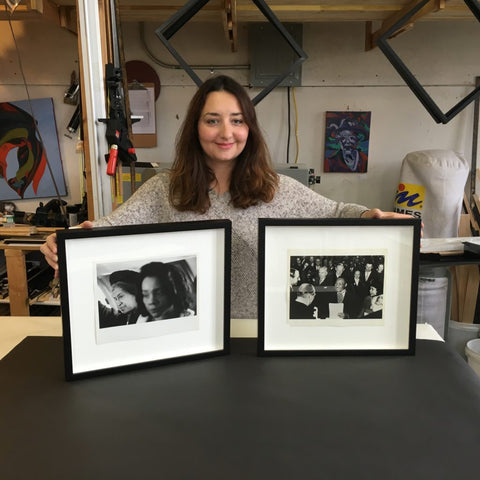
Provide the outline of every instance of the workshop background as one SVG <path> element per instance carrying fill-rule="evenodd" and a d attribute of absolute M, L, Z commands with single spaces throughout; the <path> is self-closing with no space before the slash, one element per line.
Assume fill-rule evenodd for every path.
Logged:
<path fill-rule="evenodd" d="M 392 209 L 402 161 L 408 152 L 430 149 L 451 149 L 471 162 L 473 127 L 473 103 L 447 124 L 437 124 L 414 95 L 379 49 L 365 51 L 365 26 L 363 22 L 303 23 L 302 46 L 308 57 L 301 67 L 301 85 L 290 88 L 290 111 L 287 87 L 278 87 L 258 104 L 257 112 L 275 163 L 286 163 L 287 159 L 313 169 L 321 181 L 312 188 L 330 198 Z M 78 147 L 78 132 L 67 137 L 67 126 L 76 108 L 64 102 L 64 95 L 70 85 L 72 71 L 78 71 L 78 47 L 76 34 L 47 21 L 12 21 L 31 98 L 53 98 L 59 142 L 67 190 L 64 200 L 69 204 L 81 203 L 84 184 L 81 152 Z M 416 22 L 413 29 L 390 41 L 404 61 L 443 110 L 447 110 L 474 89 L 477 71 L 480 30 L 478 21 Z M 156 70 L 161 83 L 161 90 L 156 105 L 157 146 L 153 148 L 137 148 L 138 161 L 168 164 L 172 159 L 175 136 L 184 116 L 187 104 L 197 87 L 182 69 L 160 67 L 146 52 L 145 45 L 155 57 L 166 64 L 176 63 L 155 34 L 158 23 L 145 23 L 142 37 L 139 22 L 123 22 L 122 27 L 125 60 L 143 60 Z M 211 69 L 195 71 L 203 79 L 214 73 L 226 73 L 248 86 L 251 72 L 247 68 L 219 69 L 216 65 L 250 65 L 254 45 L 249 45 L 248 24 L 238 26 L 238 51 L 232 54 L 221 23 L 201 23 L 189 22 L 178 32 L 172 42 L 191 65 L 211 65 Z M 371 111 L 371 130 L 367 173 L 323 173 L 326 111 Z M 0 102 L 25 100 L 27 96 L 8 22 L 4 21 L 0 23 Z M 43 199 L 25 200 L 18 199 L 13 201 L 19 210 L 34 212 Z M 261 89 L 252 87 L 252 97 Z M 290 125 L 290 139 L 286 138 Z"/>

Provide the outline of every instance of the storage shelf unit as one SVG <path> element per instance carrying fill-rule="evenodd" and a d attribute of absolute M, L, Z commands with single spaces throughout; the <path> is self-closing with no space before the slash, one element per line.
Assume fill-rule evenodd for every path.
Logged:
<path fill-rule="evenodd" d="M 31 300 L 29 296 L 27 268 L 26 257 L 29 253 L 40 250 L 41 243 L 31 243 L 33 235 L 41 237 L 43 235 L 44 237 L 58 229 L 53 227 L 45 227 L 40 230 L 34 229 L 35 233 L 31 234 L 31 227 L 25 226 L 17 226 L 10 228 L 0 229 L 0 237 L 3 239 L 0 243 L 0 250 L 3 250 L 5 256 L 6 268 L 9 290 L 8 296 L 0 300 L 0 304 L 9 304 L 10 308 L 10 315 L 15 316 L 30 316 L 30 305 L 60 306 L 60 298 L 53 299 L 43 295 L 38 295 Z M 6 243 L 5 238 L 15 238 L 16 243 Z M 21 242 L 25 239 L 25 243 Z"/>

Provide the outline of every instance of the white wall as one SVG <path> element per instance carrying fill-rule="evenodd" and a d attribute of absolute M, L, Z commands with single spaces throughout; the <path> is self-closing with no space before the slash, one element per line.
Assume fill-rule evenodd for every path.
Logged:
<path fill-rule="evenodd" d="M 433 120 L 379 50 L 364 51 L 364 25 L 354 23 L 320 24 L 305 24 L 303 47 L 309 57 L 303 65 L 302 86 L 294 88 L 298 112 L 299 162 L 314 168 L 317 175 L 321 175 L 321 184 L 314 187 L 317 191 L 332 198 L 391 209 L 402 160 L 409 151 L 437 148 L 454 150 L 464 155 L 469 162 L 471 156 L 473 104 L 446 125 L 439 125 Z M 480 33 L 477 21 L 448 23 L 418 22 L 413 30 L 392 40 L 420 81 L 445 112 L 471 90 L 480 71 L 478 67 L 478 49 Z M 53 97 L 60 145 L 68 191 L 66 200 L 69 204 L 81 202 L 81 159 L 75 151 L 76 140 L 64 136 L 66 126 L 73 112 L 73 107 L 63 103 L 63 93 L 69 85 L 71 71 L 77 67 L 77 37 L 47 22 L 14 22 L 31 98 Z M 187 104 L 197 87 L 182 70 L 163 68 L 150 59 L 140 43 L 137 23 L 126 23 L 122 26 L 126 60 L 144 60 L 155 68 L 161 80 L 161 92 L 157 104 L 158 147 L 153 149 L 136 149 L 140 161 L 171 162 L 175 136 L 183 119 Z M 326 110 L 371 110 L 372 122 L 368 173 L 363 174 L 323 173 L 324 126 Z M 189 63 L 210 65 L 227 64 L 249 64 L 247 26 L 239 26 L 239 51 L 232 54 L 220 24 L 188 24 L 172 38 L 172 42 Z M 286 162 L 287 89 L 278 88 L 258 104 L 258 114 L 275 162 Z M 26 95 L 7 22 L 0 22 L 0 101 L 24 100 Z M 173 58 L 153 33 L 158 24 L 146 24 L 146 41 L 153 53 L 164 62 L 174 64 Z M 213 69 L 213 73 L 226 73 L 248 86 L 248 70 L 223 70 Z M 34 212 L 39 200 L 15 200 L 19 209 Z M 292 137 L 290 143 L 290 161 L 294 160 L 296 152 L 292 115 Z M 210 70 L 196 70 L 201 79 L 211 75 Z M 252 88 L 252 97 L 259 91 Z"/>
<path fill-rule="evenodd" d="M 464 156 L 470 162 L 471 153 L 473 104 L 446 125 L 436 123 L 412 93 L 379 49 L 364 52 L 364 25 L 359 23 L 315 24 L 304 25 L 303 48 L 309 56 L 302 69 L 302 86 L 294 88 L 298 112 L 299 162 L 315 169 L 316 174 L 321 176 L 321 183 L 315 187 L 316 191 L 332 198 L 391 209 L 399 175 L 402 160 L 408 152 L 427 149 L 451 149 Z M 476 21 L 446 23 L 418 22 L 413 30 L 392 40 L 392 44 L 443 111 L 447 111 L 474 88 L 475 76 L 479 75 L 477 46 L 480 42 L 480 30 Z M 146 54 L 140 42 L 137 23 L 127 23 L 122 26 L 126 60 L 144 60 L 155 68 L 160 77 L 162 88 L 157 104 L 158 147 L 154 149 L 138 149 L 139 161 L 170 162 L 172 157 L 174 138 L 183 118 L 187 104 L 196 87 L 184 71 L 160 67 Z M 372 118 L 368 173 L 362 174 L 323 173 L 324 128 L 326 110 L 371 110 Z M 246 26 L 239 27 L 239 52 L 231 53 L 221 25 L 187 24 L 170 40 L 189 64 L 249 64 Z M 257 111 L 275 162 L 285 162 L 287 141 L 287 88 L 278 88 L 258 104 Z M 173 64 L 174 60 L 153 32 L 158 24 L 146 24 L 146 43 L 154 55 L 165 63 Z M 213 73 L 226 73 L 248 86 L 249 72 L 245 70 L 217 70 Z M 292 118 L 292 137 L 290 143 L 290 161 L 294 161 L 296 150 Z M 202 79 L 212 74 L 207 70 L 195 70 Z M 252 97 L 259 91 L 252 88 Z"/>
<path fill-rule="evenodd" d="M 67 196 L 61 197 L 69 204 L 81 203 L 82 156 L 76 153 L 76 135 L 71 139 L 65 136 L 67 126 L 76 107 L 63 103 L 64 93 L 70 84 L 70 75 L 73 70 L 78 71 L 78 52 L 76 35 L 47 21 L 35 21 L 23 22 L 13 21 L 12 25 L 17 43 L 29 93 L 31 99 L 51 97 L 53 99 L 60 150 L 67 188 Z M 12 34 L 7 21 L 1 21 L 0 26 L 0 102 L 27 100 L 27 91 L 24 84 Z M 41 200 L 45 203 L 48 199 L 23 200 L 19 198 L 12 200 L 20 211 L 35 212 Z M 47 169 L 45 175 L 49 175 Z"/>

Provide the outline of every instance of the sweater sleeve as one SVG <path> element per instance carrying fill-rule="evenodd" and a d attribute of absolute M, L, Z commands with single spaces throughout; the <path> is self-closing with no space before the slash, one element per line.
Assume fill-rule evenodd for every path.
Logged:
<path fill-rule="evenodd" d="M 314 217 L 321 218 L 357 218 L 370 208 L 358 204 L 339 202 L 329 199 L 319 194 L 293 178 L 284 175 L 280 175 L 280 189 L 282 193 L 282 197 L 285 196 L 290 199 L 290 203 L 295 209 L 296 216 L 304 218 Z"/>

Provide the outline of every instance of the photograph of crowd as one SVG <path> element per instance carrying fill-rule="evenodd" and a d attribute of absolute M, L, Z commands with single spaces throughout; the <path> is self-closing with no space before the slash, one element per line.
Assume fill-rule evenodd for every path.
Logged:
<path fill-rule="evenodd" d="M 383 318 L 384 290 L 384 273 L 385 259 L 384 255 L 372 256 L 324 256 L 290 255 L 289 319 L 300 320 L 319 319 L 362 319 Z"/>
<path fill-rule="evenodd" d="M 197 302 L 196 293 L 196 257 L 192 256 L 172 261 L 152 261 L 132 266 L 131 262 L 123 264 L 119 263 L 97 265 L 97 285 L 100 292 L 98 303 L 98 310 L 99 328 L 103 328 L 123 326 L 196 315 Z"/>

